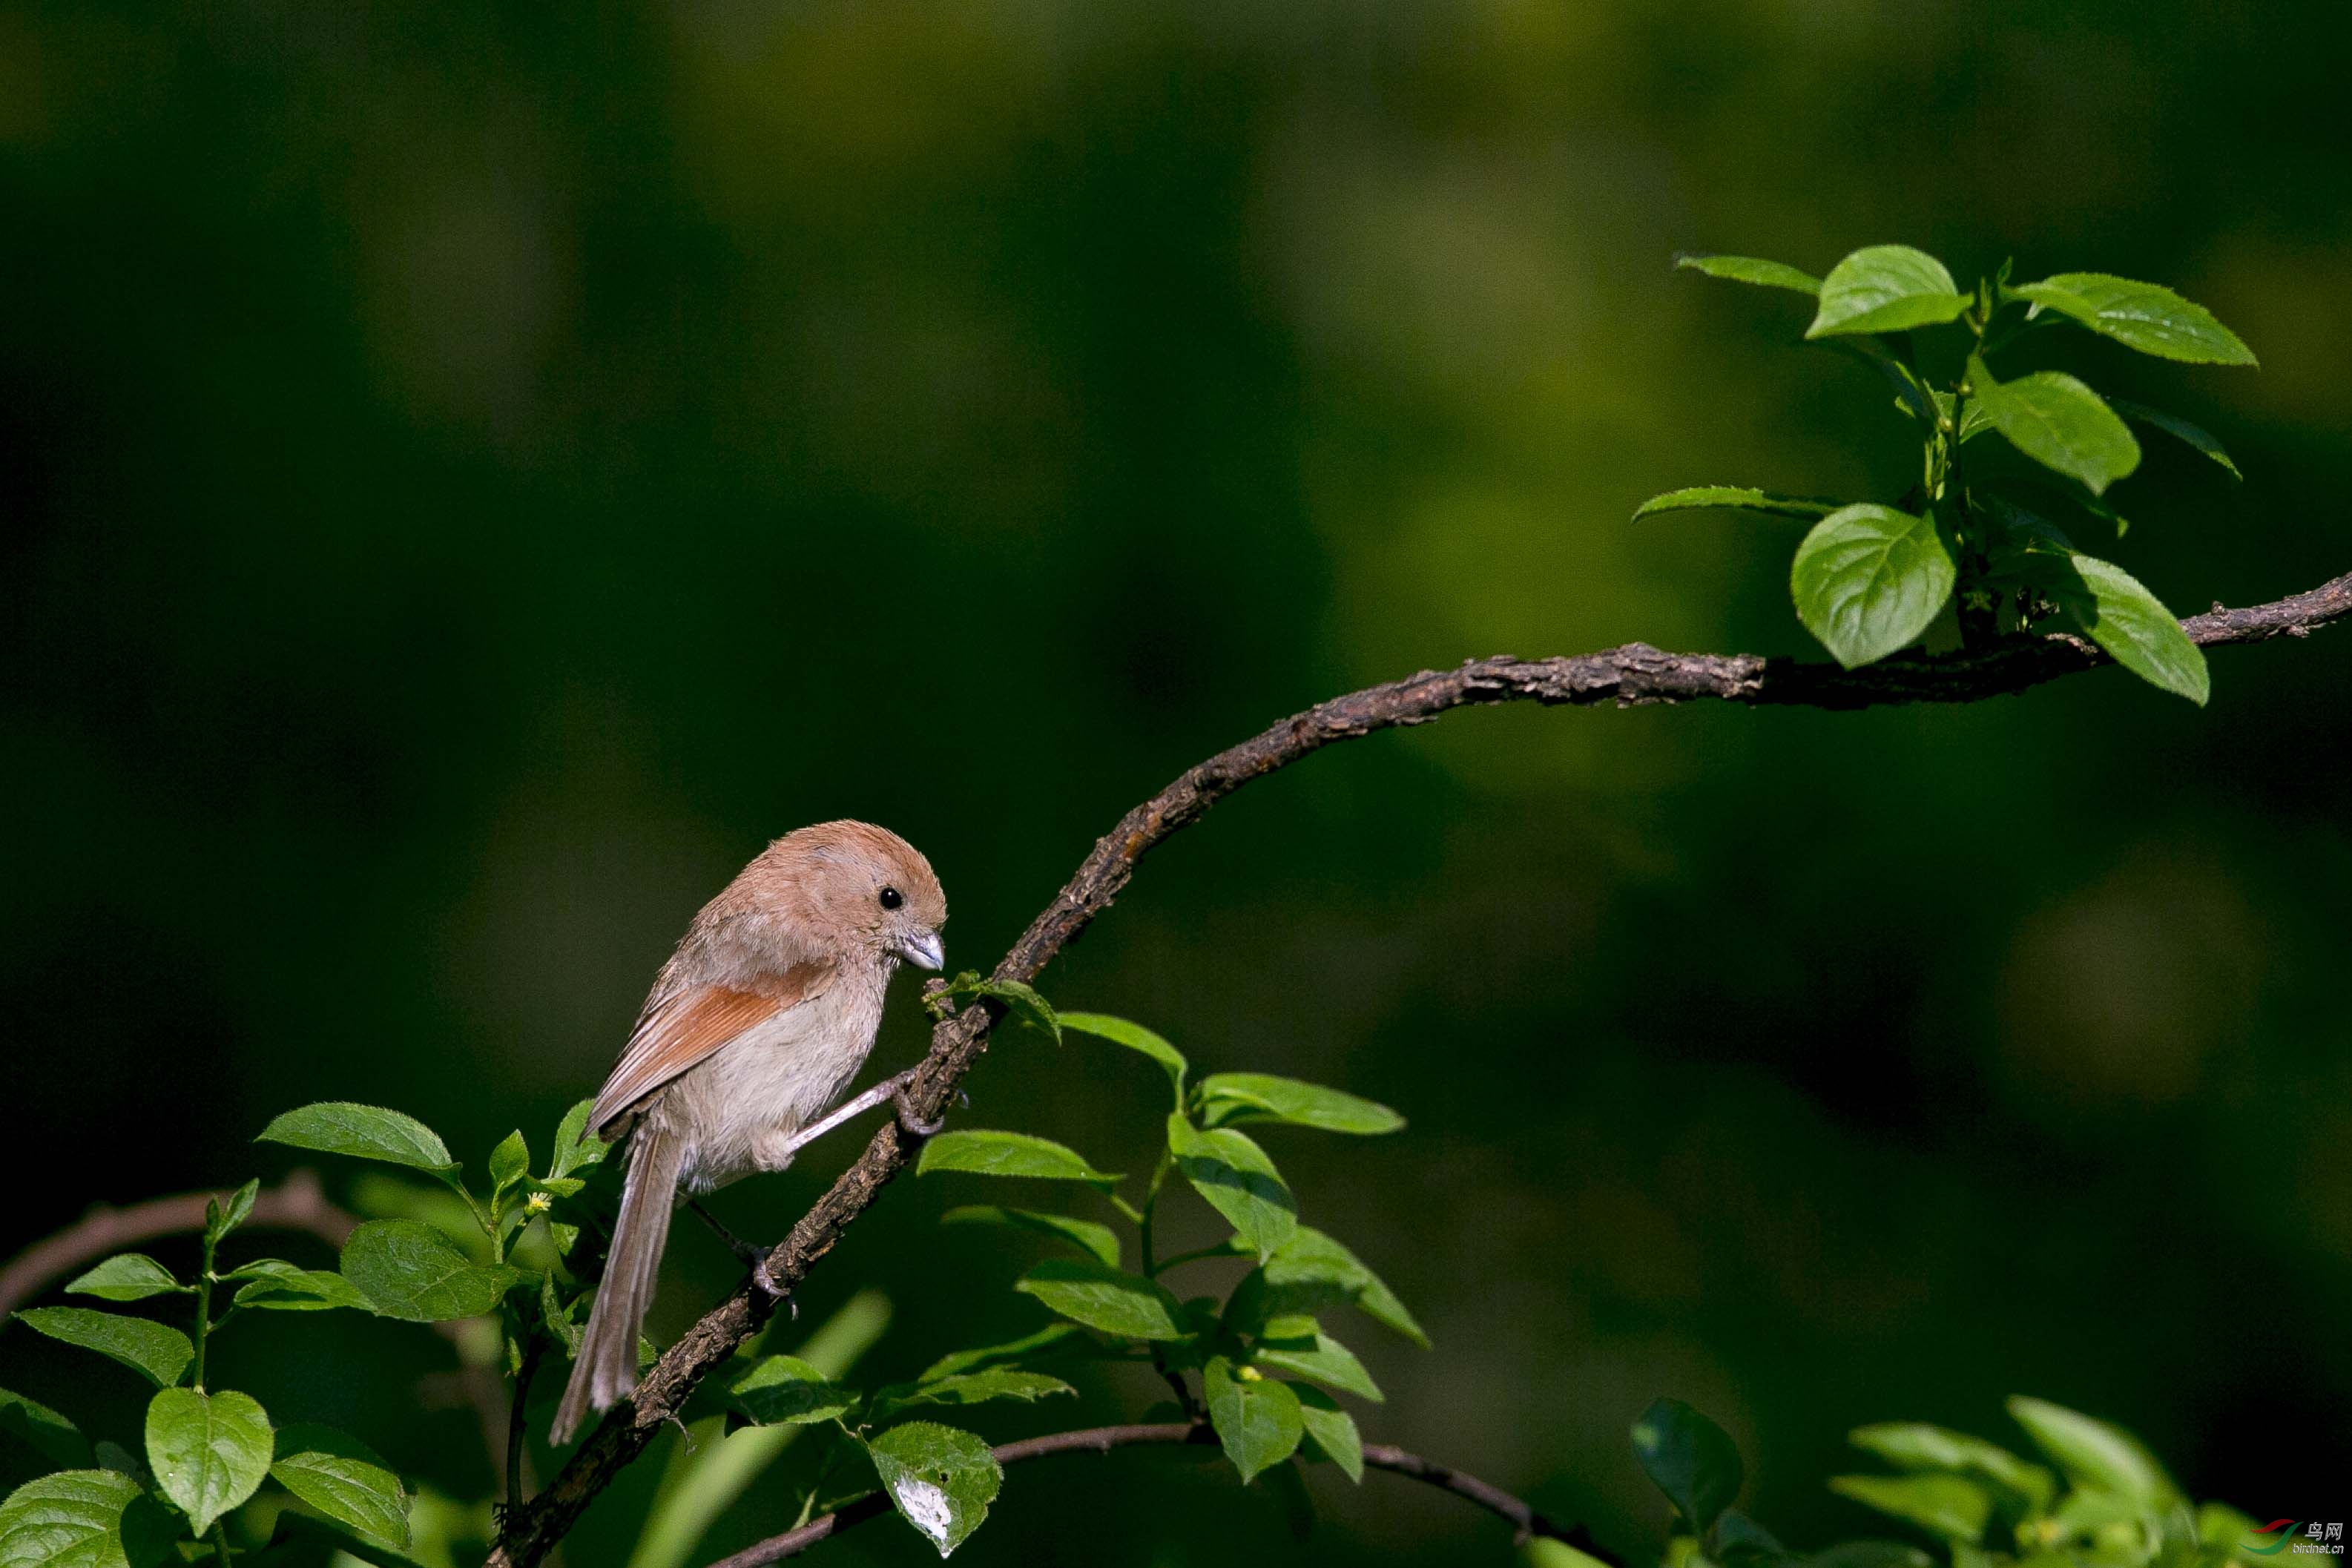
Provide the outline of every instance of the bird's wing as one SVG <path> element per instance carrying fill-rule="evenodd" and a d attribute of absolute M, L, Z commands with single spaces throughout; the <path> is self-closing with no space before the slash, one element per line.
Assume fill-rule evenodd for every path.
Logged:
<path fill-rule="evenodd" d="M 646 1007 L 592 1110 L 588 1126 L 599 1131 L 637 1106 L 640 1101 L 748 1030 L 820 994 L 832 973 L 829 964 L 796 963 L 753 990 L 715 985 L 682 988 Z"/>

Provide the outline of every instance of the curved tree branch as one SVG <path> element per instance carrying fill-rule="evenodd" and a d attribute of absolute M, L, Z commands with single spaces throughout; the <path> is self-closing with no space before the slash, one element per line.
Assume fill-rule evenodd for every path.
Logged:
<path fill-rule="evenodd" d="M 1532 1509 L 1526 1501 L 1484 1481 L 1400 1448 L 1383 1445 L 1364 1446 L 1364 1465 L 1427 1482 L 1477 1504 L 1513 1524 L 1517 1543 L 1537 1536 L 1561 1541 L 1614 1568 L 1622 1568 L 1619 1559 L 1601 1548 L 1584 1531 L 1558 1525 Z M 1000 1465 L 1007 1466 L 1028 1459 L 1076 1452 L 1108 1453 L 1115 1447 L 1145 1445 L 1213 1445 L 1217 1441 L 1208 1426 L 1186 1422 L 1105 1426 L 1064 1432 L 998 1446 L 992 1451 Z M 754 1544 L 713 1563 L 709 1568 L 758 1568 L 788 1558 L 853 1526 L 892 1511 L 887 1496 L 878 1492 L 861 1497 L 828 1514 Z"/>
<path fill-rule="evenodd" d="M 1122 818 L 994 969 L 995 979 L 1028 982 L 1124 889 L 1141 856 L 1235 790 L 1329 743 L 1433 720 L 1458 708 L 1525 700 L 1550 705 L 1652 705 L 1713 700 L 1754 706 L 1799 705 L 1841 710 L 1913 702 L 1965 702 L 2011 693 L 2111 662 L 2096 647 L 2072 636 L 2014 637 L 1979 653 L 1892 658 L 1855 670 L 1776 657 L 1670 654 L 1640 643 L 1579 657 L 1528 660 L 1498 656 L 1358 691 L 1315 706 L 1195 766 Z M 705 1376 L 765 1322 L 773 1302 L 748 1286 L 709 1312 L 647 1372 L 631 1402 L 606 1419 L 531 1503 L 509 1516 L 488 1568 L 530 1568 L 558 1542 L 614 1476 L 640 1454 Z M 797 1286 L 913 1156 L 919 1141 L 891 1122 L 879 1129 L 862 1155 L 808 1211 L 768 1258 L 770 1275 L 786 1290 Z M 2192 640 L 2207 648 L 2305 635 L 2352 614 L 2352 573 L 2308 592 L 2244 610 L 2215 609 L 2181 623 Z M 906 1096 L 913 1117 L 926 1122 L 941 1119 L 1003 1009 L 986 998 L 940 1023 Z"/>

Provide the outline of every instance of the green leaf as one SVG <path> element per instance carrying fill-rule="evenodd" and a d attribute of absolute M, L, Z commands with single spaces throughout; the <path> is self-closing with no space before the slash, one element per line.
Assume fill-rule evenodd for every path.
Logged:
<path fill-rule="evenodd" d="M 2210 673 L 2203 652 L 2156 596 L 2118 566 L 2078 552 L 2063 559 L 2035 555 L 2021 563 L 2034 584 L 2098 646 L 2119 664 L 2163 689 L 2204 706 L 2210 695 Z"/>
<path fill-rule="evenodd" d="M 746 1415 L 760 1425 L 805 1425 L 831 1420 L 852 1410 L 859 1401 L 857 1394 L 836 1384 L 818 1368 L 793 1356 L 777 1354 L 761 1357 L 730 1385 L 729 1393 Z"/>
<path fill-rule="evenodd" d="M 988 997 L 1005 1003 L 1007 1012 L 1050 1035 L 1058 1045 L 1061 1039 L 1061 1023 L 1054 1007 L 1032 987 L 1023 983 L 983 977 L 971 971 L 964 971 L 945 984 L 944 994 L 952 998 Z"/>
<path fill-rule="evenodd" d="M 1287 1384 L 1297 1403 L 1306 1441 L 1312 1446 L 1312 1457 L 1326 1458 L 1338 1465 L 1351 1481 L 1360 1483 L 1364 1468 L 1360 1434 L 1351 1415 L 1323 1390 L 1306 1384 Z"/>
<path fill-rule="evenodd" d="M 1002 1470 L 985 1441 L 972 1433 L 929 1422 L 911 1422 L 889 1428 L 866 1445 L 877 1473 L 901 1516 L 936 1547 L 944 1559 L 982 1524 L 1002 1483 Z"/>
<path fill-rule="evenodd" d="M 1799 546 L 1791 567 L 1791 591 L 1801 621 L 1845 668 L 1874 662 L 1918 639 L 1950 597 L 1957 579 L 1957 563 L 1933 516 L 1918 517 L 1877 503 L 1858 503 L 1840 510 L 1816 524 Z"/>
<path fill-rule="evenodd" d="M 1181 1310 L 1172 1295 L 1156 1282 L 1087 1260 L 1049 1259 L 1035 1266 L 1018 1281 L 1014 1289 L 1033 1296 L 1057 1314 L 1118 1337 L 1149 1340 L 1173 1340 L 1185 1336 Z"/>
<path fill-rule="evenodd" d="M 518 1270 L 502 1265 L 477 1265 L 443 1231 L 416 1220 L 389 1219 L 365 1222 L 353 1231 L 341 1254 L 341 1275 L 383 1315 L 410 1321 L 442 1321 L 480 1315 L 494 1310 L 508 1289 L 522 1277 Z"/>
<path fill-rule="evenodd" d="M 274 1258 L 238 1269 L 234 1277 L 249 1277 L 250 1280 L 237 1290 L 234 1302 L 237 1307 L 276 1310 L 312 1311 L 343 1309 L 375 1311 L 374 1302 L 342 1275 L 331 1270 L 305 1270 Z"/>
<path fill-rule="evenodd" d="M 951 1352 L 939 1359 L 921 1374 L 921 1380 L 927 1382 L 993 1365 L 1019 1361 L 1053 1349 L 1084 1332 L 1076 1323 L 1056 1321 L 1020 1339 L 997 1344 Z M 1082 1348 L 1091 1348 L 1092 1342 L 1082 1342 Z"/>
<path fill-rule="evenodd" d="M 561 1180 L 602 1163 L 612 1147 L 590 1132 L 587 1122 L 594 1103 L 593 1098 L 580 1100 L 564 1114 L 556 1131 L 550 1176 Z"/>
<path fill-rule="evenodd" d="M 2223 468 L 2234 479 L 2242 482 L 2243 475 L 2215 437 L 2201 427 L 2187 420 L 2134 402 L 2112 397 L 2106 400 L 2110 407 L 2126 419 L 2138 422 L 2164 431 L 2206 456 Z"/>
<path fill-rule="evenodd" d="M 1227 1458 L 1234 1464 L 1244 1482 L 1288 1458 L 1298 1447 L 1305 1430 L 1300 1399 L 1289 1385 L 1235 1364 L 1223 1355 L 1210 1358 L 1203 1373 L 1203 1389 L 1212 1424 Z"/>
<path fill-rule="evenodd" d="M 1250 1358 L 1254 1363 L 1292 1373 L 1378 1403 L 1385 1397 L 1356 1356 L 1342 1343 L 1323 1332 L 1314 1318 L 1296 1315 L 1275 1319 L 1265 1325 Z"/>
<path fill-rule="evenodd" d="M 2187 363 L 2240 365 L 2257 364 L 2253 353 L 2207 310 L 2160 286 L 2098 273 L 2068 273 L 2010 289 L 2009 293 L 2061 314 L 2141 353 Z"/>
<path fill-rule="evenodd" d="M 984 1205 L 952 1207 L 940 1217 L 942 1225 L 988 1225 L 1024 1230 L 1072 1244 L 1108 1266 L 1117 1268 L 1120 1261 L 1120 1245 L 1116 1232 L 1098 1223 L 1051 1213 Z"/>
<path fill-rule="evenodd" d="M 1243 1243 L 1264 1258 L 1289 1239 L 1296 1228 L 1296 1201 L 1267 1155 L 1244 1133 L 1224 1128 L 1202 1132 L 1181 1112 L 1172 1112 L 1167 1121 L 1169 1147 L 1181 1173 L 1201 1195 L 1234 1226 Z"/>
<path fill-rule="evenodd" d="M 882 1421 L 904 1409 L 921 1405 L 968 1405 L 1009 1399 L 1031 1403 L 1053 1394 L 1076 1394 L 1068 1383 L 1048 1374 L 1006 1367 L 997 1367 L 896 1386 L 877 1393 L 868 1420 Z"/>
<path fill-rule="evenodd" d="M 258 1191 L 258 1180 L 252 1180 L 225 1197 L 208 1200 L 206 1206 L 205 1234 L 206 1239 L 215 1245 L 244 1223 L 252 1211 Z"/>
<path fill-rule="evenodd" d="M 40 1403 L 9 1390 L 0 1388 L 0 1430 L 26 1443 L 52 1462 L 65 1468 L 86 1468 L 91 1463 L 91 1446 L 70 1419 Z"/>
<path fill-rule="evenodd" d="M 458 1168 L 440 1138 L 420 1121 L 397 1110 L 348 1102 L 322 1102 L 285 1113 L 273 1120 L 257 1139 L 320 1152 L 384 1162 L 446 1175 Z"/>
<path fill-rule="evenodd" d="M 1690 268 L 1715 278 L 1762 286 L 1780 288 L 1816 296 L 1822 291 L 1822 281 L 1789 265 L 1765 259 L 1725 255 L 1684 254 L 1674 258 L 1676 268 Z"/>
<path fill-rule="evenodd" d="M 1237 1288 L 1228 1318 L 1234 1322 L 1265 1322 L 1284 1315 L 1312 1312 L 1326 1305 L 1347 1303 L 1426 1350 L 1430 1341 L 1400 1299 L 1343 1244 L 1314 1228 L 1300 1224 L 1288 1242 Z M 1244 1300 L 1244 1289 L 1255 1300 Z"/>
<path fill-rule="evenodd" d="M 378 1456 L 357 1440 L 326 1427 L 305 1425 L 287 1427 L 276 1434 L 270 1477 L 323 1516 L 405 1552 L 410 1543 L 409 1498 L 398 1476 Z"/>
<path fill-rule="evenodd" d="M 1895 331 L 1952 321 L 1970 305 L 1970 296 L 1958 292 L 1951 274 L 1939 260 L 1921 251 L 1904 246 L 1875 246 L 1855 251 L 1840 261 L 1820 286 L 1820 308 L 1805 336 L 1810 339 L 1829 335 Z"/>
<path fill-rule="evenodd" d="M 2011 1415 L 2076 1488 L 2113 1492 L 2148 1511 L 2160 1511 L 2179 1500 L 2179 1493 L 2159 1462 L 2136 1437 L 2122 1428 L 2056 1405 L 2025 1396 L 2014 1396 L 2006 1403 Z"/>
<path fill-rule="evenodd" d="M 2028 458 L 2084 485 L 2095 497 L 2137 468 L 2140 448 L 2124 421 L 2084 382 L 2060 372 L 2038 372 L 2004 384 L 1994 380 L 1979 356 L 1970 356 L 1968 372 L 1971 392 L 1995 429 Z"/>
<path fill-rule="evenodd" d="M 1733 1439 L 1711 1420 L 1683 1402 L 1661 1397 L 1654 1402 L 1632 1427 L 1632 1443 L 1644 1473 L 1675 1505 L 1696 1534 L 1704 1535 L 1738 1494 L 1744 1479 L 1744 1466 Z"/>
<path fill-rule="evenodd" d="M 0 1503 L 0 1568 L 152 1568 L 168 1554 L 175 1532 L 167 1514 L 145 1495 L 137 1480 L 111 1470 L 82 1468 L 58 1472 L 25 1483 Z"/>
<path fill-rule="evenodd" d="M 2032 1513 L 2045 1510 L 2055 1491 L 2055 1479 L 2048 1470 L 2030 1463 L 2000 1446 L 1965 1433 L 1923 1423 L 1884 1423 L 1856 1428 L 1848 1435 L 1851 1444 L 1907 1471 L 1937 1470 L 1980 1476 L 2025 1501 Z"/>
<path fill-rule="evenodd" d="M 1668 512 L 1717 509 L 1742 510 L 1783 517 L 1818 518 L 1836 510 L 1839 502 L 1786 496 L 1748 487 L 1702 486 L 1667 491 L 1644 501 L 1633 515 L 1633 521 Z"/>
<path fill-rule="evenodd" d="M 1107 1189 L 1123 1179 L 1121 1175 L 1097 1171 L 1075 1151 L 1051 1140 L 1018 1132 L 980 1130 L 959 1130 L 941 1133 L 926 1142 L 917 1167 L 919 1175 L 947 1170 L 999 1176 L 1086 1182 Z"/>
<path fill-rule="evenodd" d="M 1196 1091 L 1202 1105 L 1204 1121 L 1213 1128 L 1265 1121 L 1305 1126 L 1329 1131 L 1360 1135 L 1388 1134 L 1405 1127 L 1405 1119 L 1386 1106 L 1342 1091 L 1284 1077 L 1249 1073 L 1220 1073 L 1203 1079 Z"/>
<path fill-rule="evenodd" d="M 137 1370 L 159 1386 L 174 1384 L 194 1357 L 194 1347 L 187 1336 L 165 1325 L 141 1319 L 90 1309 L 58 1307 L 24 1310 L 16 1314 L 22 1322 L 50 1338 L 94 1351 Z"/>
<path fill-rule="evenodd" d="M 248 1500 L 268 1474 L 275 1436 L 265 1410 L 248 1395 L 228 1389 L 210 1394 L 193 1389 L 172 1387 L 160 1390 L 150 1402 L 145 1421 L 145 1454 L 161 1491 L 188 1516 L 195 1534 L 204 1535 L 217 1517 Z"/>
<path fill-rule="evenodd" d="M 1979 1544 L 1992 1513 L 1992 1498 L 1983 1486 L 1962 1476 L 1938 1473 L 1922 1473 L 1900 1477 L 1842 1476 L 1830 1479 L 1829 1489 L 1870 1508 L 1909 1521 L 1946 1540 Z"/>
<path fill-rule="evenodd" d="M 1124 1019 L 1100 1013 L 1064 1013 L 1059 1016 L 1062 1026 L 1116 1043 L 1147 1057 L 1160 1064 L 1168 1074 L 1180 1104 L 1182 1097 L 1188 1064 L 1181 1053 L 1157 1033 Z"/>
<path fill-rule="evenodd" d="M 527 1144 L 520 1130 L 513 1131 L 494 1149 L 489 1158 L 488 1168 L 495 1191 L 502 1192 L 519 1183 L 529 1172 L 530 1157 Z"/>
<path fill-rule="evenodd" d="M 89 1295 L 114 1301 L 137 1300 L 156 1295 L 188 1290 L 163 1266 L 145 1255 L 128 1253 L 109 1258 L 65 1285 L 66 1292 Z"/>

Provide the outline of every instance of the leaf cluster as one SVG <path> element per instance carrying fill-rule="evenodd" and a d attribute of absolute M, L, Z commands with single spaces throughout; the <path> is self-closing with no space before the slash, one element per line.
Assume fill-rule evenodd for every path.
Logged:
<path fill-rule="evenodd" d="M 1772 260 L 1727 256 L 1683 256 L 1676 264 L 1713 277 L 1807 294 L 1817 303 L 1805 340 L 1844 352 L 1884 375 L 1920 445 L 1919 480 L 1895 502 L 1810 500 L 1735 486 L 1697 486 L 1651 498 L 1633 515 L 1723 508 L 1811 521 L 1793 560 L 1790 584 L 1800 621 L 1845 668 L 1867 665 L 1919 641 L 1948 613 L 1964 645 L 2057 628 L 2083 636 L 2149 682 L 2202 705 L 2210 689 L 2204 656 L 2156 596 L 2119 566 L 2078 549 L 2067 531 L 2089 521 L 2124 533 L 2128 524 L 2105 498 L 2110 487 L 2137 470 L 2142 457 L 2133 422 L 2181 441 L 2238 479 L 2238 468 L 2213 437 L 2183 418 L 2100 394 L 2074 375 L 2050 369 L 2003 376 L 1991 364 L 2022 340 L 2053 326 L 2087 331 L 2148 355 L 2196 364 L 2254 365 L 2253 353 L 2205 309 L 2160 286 L 2097 273 L 2066 273 L 2012 286 L 2009 268 L 1963 291 L 1941 260 L 1909 247 L 1882 244 L 1850 253 L 1822 279 Z M 1947 378 L 1930 374 L 1914 333 L 1948 328 L 1960 339 Z"/>
<path fill-rule="evenodd" d="M 423 1173 L 441 1186 L 376 1185 L 375 1215 L 352 1230 L 334 1268 L 316 1269 L 266 1255 L 231 1265 L 221 1253 L 250 1215 L 259 1184 L 252 1182 L 208 1205 L 198 1270 L 186 1280 L 144 1253 L 113 1255 L 67 1283 L 66 1291 L 110 1305 L 37 1307 L 15 1314 L 26 1329 L 116 1362 L 153 1384 L 139 1451 L 85 1437 L 68 1416 L 0 1389 L 0 1427 L 63 1468 L 28 1483 L 0 1502 L 0 1562 L 11 1568 L 152 1568 L 170 1555 L 207 1549 L 223 1565 L 247 1552 L 286 1563 L 318 1562 L 338 1548 L 385 1565 L 446 1559 L 437 1515 L 417 1529 L 418 1496 L 381 1457 L 352 1436 L 310 1424 L 279 1425 L 249 1394 L 207 1384 L 206 1356 L 214 1337 L 250 1314 L 349 1310 L 420 1323 L 492 1316 L 502 1324 L 509 1372 L 519 1366 L 531 1336 L 569 1333 L 580 1290 L 561 1266 L 580 1231 L 551 1218 L 557 1201 L 579 1195 L 605 1147 L 584 1132 L 585 1101 L 564 1118 L 547 1173 L 533 1177 L 523 1135 L 514 1132 L 489 1153 L 487 1189 L 475 1192 L 439 1136 L 412 1116 L 349 1102 L 310 1105 L 275 1119 L 261 1140 Z M 187 1310 L 187 1329 L 120 1309 L 175 1302 Z"/>
<path fill-rule="evenodd" d="M 1075 1394 L 1065 1374 L 1081 1362 L 1148 1363 L 1166 1384 L 1182 1418 L 1205 1422 L 1244 1482 L 1261 1477 L 1299 1500 L 1296 1464 L 1325 1461 L 1360 1479 L 1362 1438 L 1340 1395 L 1378 1402 L 1382 1393 L 1357 1356 L 1327 1329 L 1321 1314 L 1348 1306 L 1416 1343 L 1427 1344 L 1417 1321 L 1384 1283 L 1340 1242 L 1300 1222 L 1295 1194 L 1248 1128 L 1293 1127 L 1361 1136 L 1397 1131 L 1404 1121 L 1385 1106 L 1327 1087 L 1261 1073 L 1217 1073 L 1193 1080 L 1188 1058 L 1159 1033 L 1127 1020 L 1094 1013 L 1055 1012 L 1033 992 L 1002 999 L 1043 1028 L 1107 1042 L 1149 1059 L 1167 1079 L 1170 1108 L 1151 1173 L 1130 1197 L 1131 1179 L 1055 1141 L 1016 1131 L 954 1130 L 927 1142 L 917 1172 L 1051 1183 L 1091 1194 L 1103 1216 L 981 1202 L 950 1208 L 941 1221 L 1043 1237 L 1061 1253 L 1034 1264 L 1012 1283 L 1051 1316 L 1021 1339 L 950 1352 L 909 1382 L 861 1393 L 788 1354 L 753 1357 L 727 1380 L 723 1398 L 735 1421 L 831 1427 L 833 1436 L 807 1490 L 804 1518 L 826 1502 L 836 1487 L 868 1471 L 905 1521 L 945 1556 L 983 1522 L 1002 1478 L 986 1439 L 941 1417 L 961 1407 Z M 1190 1253 L 1161 1257 L 1153 1245 L 1162 1204 L 1186 1192 L 1232 1228 L 1226 1240 Z M 1179 1294 L 1170 1282 L 1179 1269 L 1215 1258 L 1248 1263 L 1224 1294 Z"/>
<path fill-rule="evenodd" d="M 1882 1471 L 1832 1477 L 1830 1489 L 1893 1521 L 1912 1540 L 1855 1539 L 1807 1553 L 1785 1547 L 1765 1528 L 1733 1507 L 1745 1478 L 1740 1454 L 1727 1433 L 1690 1406 L 1670 1398 L 1655 1401 L 1631 1429 L 1636 1458 L 1675 1510 L 1664 1563 L 1677 1568 L 1935 1568 L 1937 1553 L 1952 1568 L 2229 1568 L 2260 1562 L 2249 1517 L 2221 1503 L 2192 1505 L 2146 1446 L 2122 1427 L 2046 1401 L 2017 1395 L 2006 1406 L 2036 1451 L 2032 1458 L 1984 1438 L 1929 1424 L 1900 1422 L 1864 1426 L 1849 1434 L 1852 1445 L 1883 1464 Z"/>

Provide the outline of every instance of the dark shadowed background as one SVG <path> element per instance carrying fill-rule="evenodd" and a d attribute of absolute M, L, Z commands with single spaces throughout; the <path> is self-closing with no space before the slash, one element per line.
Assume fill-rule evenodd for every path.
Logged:
<path fill-rule="evenodd" d="M 0 769 L 11 1175 L 0 1253 L 112 1201 L 287 1169 L 251 1137 L 275 1111 L 315 1099 L 368 1099 L 424 1117 L 470 1161 L 593 1090 L 685 920 L 768 837 L 814 819 L 869 816 L 922 846 L 951 894 L 950 964 L 987 967 L 1117 816 L 1192 761 L 1321 696 L 1476 654 L 1579 652 L 1619 642 L 1811 655 L 1784 587 L 1795 526 L 1719 515 L 1628 523 L 1648 493 L 1703 480 L 1892 500 L 1916 458 L 1879 383 L 1799 339 L 1802 302 L 1668 270 L 1677 249 L 1739 250 L 1820 270 L 1863 243 L 1919 244 L 1962 273 L 2105 268 L 2173 284 L 2242 332 L 2261 371 L 2195 370 L 2077 338 L 2066 363 L 2217 431 L 2248 481 L 2162 444 L 2116 496 L 2135 524 L 2112 553 L 2180 610 L 2276 597 L 2346 570 L 2352 459 L 2352 140 L 2336 7 L 2202 4 L 1072 5 L 315 5 L 224 3 L 0 8 Z M 2000 1397 L 2031 1391 L 2136 1427 L 2189 1485 L 2265 1518 L 2342 1511 L 2352 1415 L 2352 1062 L 2343 990 L 2352 919 L 2352 633 L 2217 654 L 2207 712 L 2111 671 L 1957 711 L 1478 711 L 1332 751 L 1245 793 L 1164 850 L 1043 986 L 1055 1000 L 1149 1021 L 1202 1064 L 1330 1080 L 1403 1109 L 1410 1131 L 1371 1144 L 1268 1133 L 1309 1218 L 1349 1240 L 1421 1314 L 1435 1351 L 1344 1330 L 1391 1392 L 1366 1433 L 1464 1464 L 1639 1553 L 1663 1532 L 1624 1431 L 1661 1392 L 1714 1413 L 1749 1453 L 1753 1512 L 1801 1545 L 1879 1528 L 1821 1488 L 1857 1422 L 1925 1417 L 2009 1437 Z M 1323 1483 L 1324 1531 L 1294 1546 L 1267 1501 L 1160 1455 L 1017 1470 L 973 1563 L 1500 1562 L 1501 1526 L 1402 1482 Z M 280 1417 L 342 1421 L 452 1496 L 487 1493 L 489 1468 L 463 1411 L 405 1415 L 447 1349 L 426 1330 L 332 1314 L 277 1321 L 221 1353 Z M 803 1322 L 875 1284 L 898 1310 L 868 1371 L 902 1375 L 971 1333 L 1026 1328 L 1018 1247 L 934 1221 L 975 1179 L 903 1181 L 811 1280 Z M 1008 1031 L 971 1080 L 967 1123 L 1044 1131 L 1132 1170 L 1160 1105 L 1153 1072 L 1107 1047 Z M 16 1329 L 0 1335 L 5 1379 L 120 1439 L 136 1430 L 137 1380 Z M 859 1146 L 854 1135 L 720 1202 L 740 1227 L 777 1234 Z M 672 1334 L 737 1278 L 716 1242 L 681 1231 L 655 1331 Z M 575 1568 L 622 1563 L 646 1489 L 618 1491 L 567 1548 Z M 1149 1388 L 1108 1379 L 1087 1407 L 979 1419 L 993 1434 L 1140 1409 Z M 832 1561 L 916 1563 L 930 1550 L 893 1526 L 824 1549 Z M 709 1544 L 729 1548 L 791 1520 L 778 1491 L 751 1497 Z M 902 980 L 877 1066 L 911 1061 L 922 1023 Z"/>

